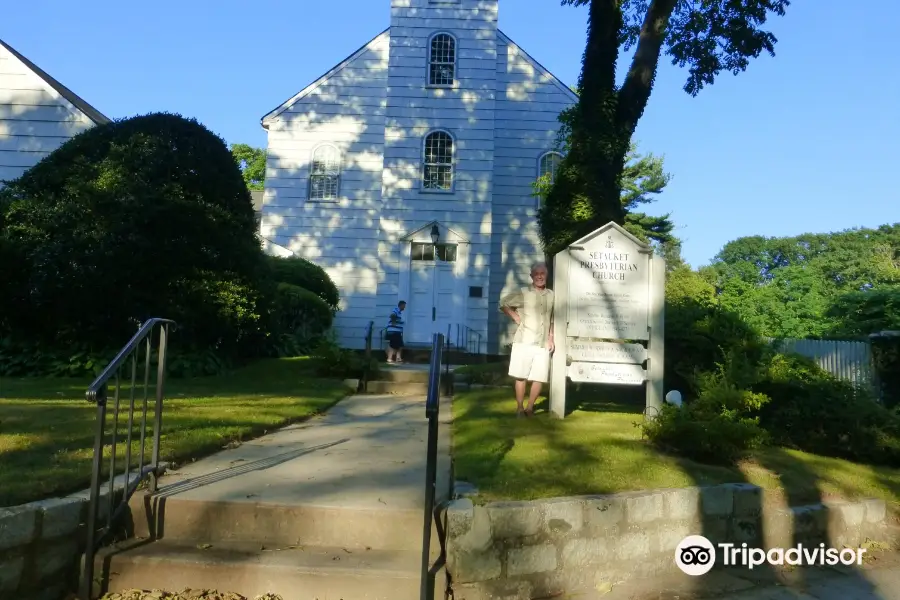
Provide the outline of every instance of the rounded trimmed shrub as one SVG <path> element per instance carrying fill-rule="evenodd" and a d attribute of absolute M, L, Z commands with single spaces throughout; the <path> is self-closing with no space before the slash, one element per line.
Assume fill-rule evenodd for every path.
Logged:
<path fill-rule="evenodd" d="M 337 310 L 340 300 L 339 291 L 334 283 L 322 267 L 300 257 L 269 257 L 270 264 L 275 281 L 303 288 L 315 294 L 325 302 L 333 312 Z"/>
<path fill-rule="evenodd" d="M 264 257 L 257 236 L 250 194 L 225 142 L 195 120 L 158 112 L 101 125 L 75 136 L 0 192 L 0 247 L 4 263 L 17 266 L 0 284 L 0 311 L 5 317 L 0 335 L 57 348 L 76 347 L 89 351 L 121 347 L 134 333 L 138 323 L 152 316 L 176 319 L 179 326 L 173 338 L 181 349 L 212 350 L 225 356 L 249 355 L 264 347 L 266 313 L 273 289 L 266 279 Z"/>
<path fill-rule="evenodd" d="M 333 313 L 330 307 L 317 295 L 310 291 L 298 286 L 287 283 L 278 283 L 275 301 L 275 316 L 277 320 L 277 331 L 283 336 L 288 336 L 293 340 L 289 347 L 292 354 L 306 353 L 312 350 L 317 342 L 331 327 L 333 319 Z"/>

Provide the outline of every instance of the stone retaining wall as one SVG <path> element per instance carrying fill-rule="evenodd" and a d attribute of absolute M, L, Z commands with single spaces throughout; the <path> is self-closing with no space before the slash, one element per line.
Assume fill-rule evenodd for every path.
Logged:
<path fill-rule="evenodd" d="M 884 501 L 839 502 L 794 508 L 763 508 L 762 489 L 748 484 L 658 490 L 602 496 L 573 497 L 527 502 L 504 502 L 475 507 L 469 499 L 452 500 L 446 511 L 447 535 L 447 565 L 455 600 L 480 600 L 491 598 L 526 600 L 590 588 L 607 583 L 677 572 L 673 552 L 681 540 L 688 535 L 702 534 L 715 544 L 729 542 L 767 548 L 824 544 L 834 547 L 857 547 L 867 539 L 878 539 L 886 530 L 886 511 Z"/>
<path fill-rule="evenodd" d="M 58 600 L 76 587 L 80 562 L 84 547 L 84 536 L 88 502 L 87 493 L 73 496 L 36 502 L 10 508 L 0 508 L 0 598 L 14 598 L 18 600 Z"/>

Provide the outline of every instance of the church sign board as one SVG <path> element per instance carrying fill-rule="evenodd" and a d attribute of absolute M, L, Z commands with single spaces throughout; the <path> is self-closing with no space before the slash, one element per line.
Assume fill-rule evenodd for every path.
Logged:
<path fill-rule="evenodd" d="M 646 383 L 647 406 L 658 411 L 662 404 L 663 384 L 663 348 L 665 261 L 654 254 L 651 247 L 636 238 L 616 223 L 609 223 L 577 241 L 554 257 L 554 336 L 556 347 L 552 361 L 550 398 L 551 412 L 561 418 L 565 415 L 566 377 L 576 382 L 639 385 Z"/>

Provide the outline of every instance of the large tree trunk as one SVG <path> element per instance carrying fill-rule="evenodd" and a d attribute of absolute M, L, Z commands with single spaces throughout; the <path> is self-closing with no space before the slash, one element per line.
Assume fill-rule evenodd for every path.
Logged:
<path fill-rule="evenodd" d="M 602 224 L 612 220 L 622 224 L 625 214 L 619 201 L 620 193 L 619 176 L 622 170 L 630 139 L 622 139 L 622 133 L 617 123 L 617 94 L 615 78 L 616 64 L 619 54 L 619 32 L 624 23 L 619 0 L 592 0 L 589 11 L 588 40 L 584 56 L 581 83 L 581 95 L 578 107 L 578 128 L 573 133 L 578 139 L 577 148 L 584 154 L 581 161 L 583 166 L 584 190 L 592 209 L 594 224 Z"/>

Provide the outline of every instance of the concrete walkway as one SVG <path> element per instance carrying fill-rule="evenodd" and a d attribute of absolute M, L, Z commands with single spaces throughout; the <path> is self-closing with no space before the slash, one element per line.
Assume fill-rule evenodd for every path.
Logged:
<path fill-rule="evenodd" d="M 419 396 L 377 395 L 355 395 L 341 401 L 325 414 L 285 428 L 182 467 L 161 478 L 161 497 L 194 500 L 365 509 L 423 509 L 424 505 L 427 425 L 424 399 Z M 449 426 L 441 426 L 439 448 L 438 490 L 449 489 Z M 443 401 L 440 419 L 446 423 L 450 418 L 449 401 Z"/>

